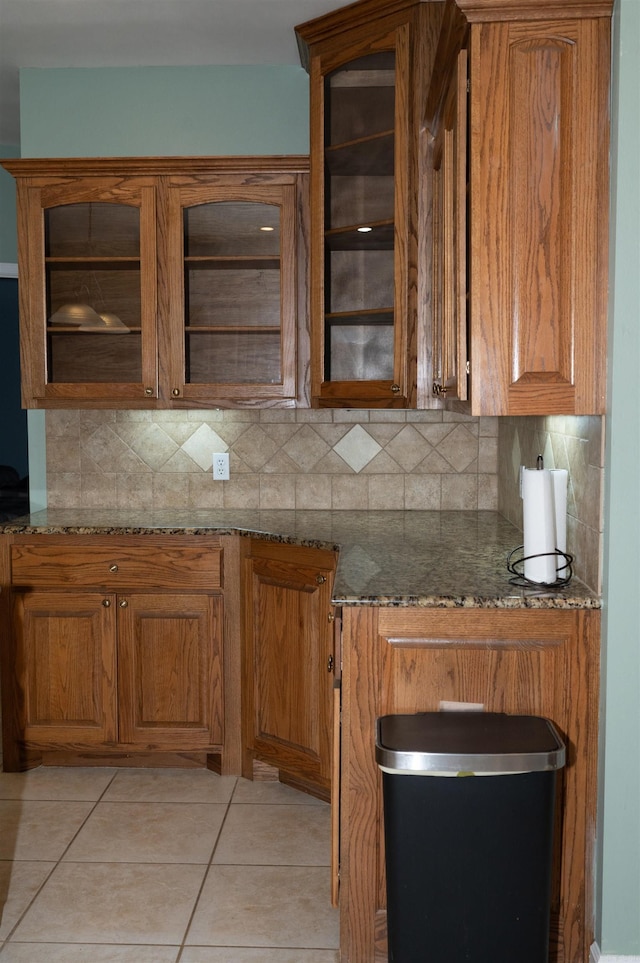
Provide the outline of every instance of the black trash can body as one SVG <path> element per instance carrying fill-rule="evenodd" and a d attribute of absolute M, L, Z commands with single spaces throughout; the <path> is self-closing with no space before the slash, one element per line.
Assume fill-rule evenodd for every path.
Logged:
<path fill-rule="evenodd" d="M 379 718 L 376 755 L 382 773 L 387 885 L 389 963 L 548 963 L 548 954 L 556 771 L 564 765 L 565 748 L 553 725 L 547 719 L 491 713 L 443 712 Z"/>

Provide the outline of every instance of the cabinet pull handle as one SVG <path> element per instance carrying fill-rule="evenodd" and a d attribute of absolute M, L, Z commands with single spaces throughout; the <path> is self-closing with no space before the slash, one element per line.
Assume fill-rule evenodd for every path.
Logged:
<path fill-rule="evenodd" d="M 106 598 L 102 600 L 102 603 L 103 607 L 108 608 L 111 606 L 111 602 L 110 599 Z"/>
<path fill-rule="evenodd" d="M 118 566 L 115 562 L 114 564 L 110 565 L 109 570 L 110 572 L 114 574 L 118 572 Z"/>
<path fill-rule="evenodd" d="M 391 385 L 391 389 L 392 393 L 396 394 L 400 392 L 400 386 L 396 383 L 395 383 Z"/>
<path fill-rule="evenodd" d="M 320 585 L 320 584 L 324 584 L 327 580 L 326 576 L 320 574 L 316 576 L 316 583 Z"/>
<path fill-rule="evenodd" d="M 328 656 L 327 665 L 327 670 L 329 673 L 333 671 L 334 665 L 334 659 L 333 655 Z"/>
<path fill-rule="evenodd" d="M 128 607 L 128 603 L 126 599 L 121 599 L 119 603 L 119 606 L 122 608 L 126 608 Z"/>

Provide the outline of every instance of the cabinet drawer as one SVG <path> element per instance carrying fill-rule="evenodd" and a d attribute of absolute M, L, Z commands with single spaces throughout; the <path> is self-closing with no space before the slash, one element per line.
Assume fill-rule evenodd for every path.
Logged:
<path fill-rule="evenodd" d="M 200 546 L 168 546 L 164 540 L 162 545 L 150 540 L 133 545 L 115 541 L 109 546 L 80 546 L 65 539 L 56 543 L 12 545 L 12 585 L 102 587 L 114 592 L 132 588 L 187 588 L 191 590 L 216 588 L 221 586 L 221 549 L 209 542 Z"/>

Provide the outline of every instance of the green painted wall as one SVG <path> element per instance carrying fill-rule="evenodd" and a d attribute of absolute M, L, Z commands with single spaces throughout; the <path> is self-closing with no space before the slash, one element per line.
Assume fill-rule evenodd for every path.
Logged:
<path fill-rule="evenodd" d="M 613 61 L 611 284 L 609 411 L 607 422 L 606 521 L 603 700 L 605 725 L 602 733 L 599 862 L 601 911 L 599 940 L 603 953 L 640 957 L 640 484 L 640 392 L 638 374 L 640 367 L 640 3 L 636 0 L 617 0 L 614 12 Z"/>
<path fill-rule="evenodd" d="M 16 211 L 16 195 L 14 178 L 7 172 L 0 167 L 0 263 L 16 264 L 17 260 Z M 0 158 L 20 157 L 20 148 L 15 145 L 0 144 Z"/>
<path fill-rule="evenodd" d="M 308 74 L 299 66 L 231 66 L 184 67 L 24 69 L 20 71 L 22 156 L 93 156 L 273 154 L 304 154 L 309 151 Z"/>

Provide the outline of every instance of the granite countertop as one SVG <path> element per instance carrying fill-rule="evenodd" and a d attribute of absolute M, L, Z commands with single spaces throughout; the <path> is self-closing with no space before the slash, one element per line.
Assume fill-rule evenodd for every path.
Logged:
<path fill-rule="evenodd" d="M 506 565 L 509 552 L 522 544 L 522 532 L 497 513 L 489 511 L 302 511 L 200 510 L 155 512 L 81 509 L 41 511 L 4 524 L 0 529 L 4 534 L 107 534 L 256 535 L 278 542 L 339 550 L 339 559 L 332 598 L 337 605 L 370 605 L 428 607 L 524 608 L 601 608 L 600 596 L 575 578 L 561 590 L 522 588 L 511 585 Z"/>

